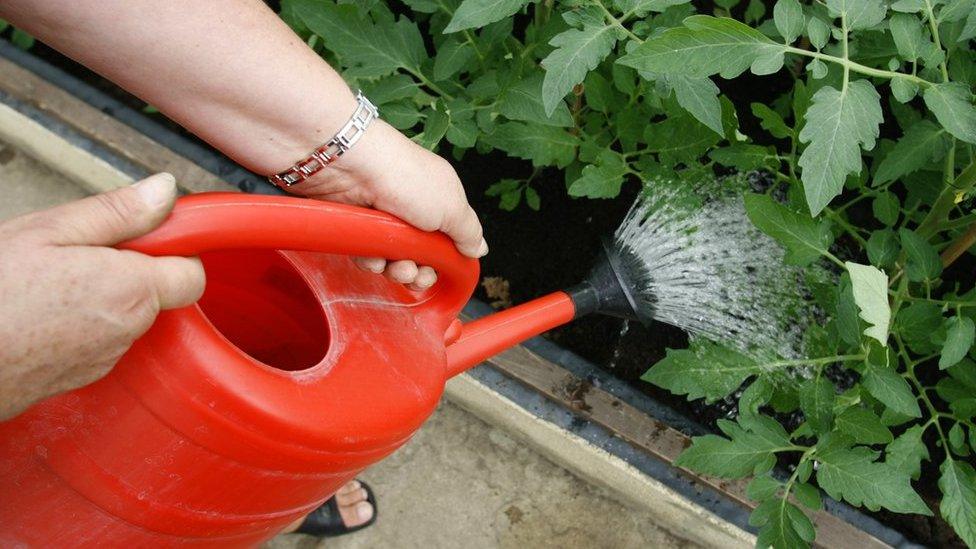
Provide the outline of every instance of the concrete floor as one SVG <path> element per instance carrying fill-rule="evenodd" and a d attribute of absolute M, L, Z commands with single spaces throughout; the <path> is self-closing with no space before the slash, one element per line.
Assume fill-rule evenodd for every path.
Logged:
<path fill-rule="evenodd" d="M 379 547 L 463 547 L 478 548 L 552 547 L 569 548 L 610 547 L 694 547 L 689 542 L 675 537 L 640 514 L 455 405 L 444 403 L 414 439 L 389 458 L 362 475 L 378 494 L 379 519 L 373 527 L 349 536 L 324 542 L 302 535 L 282 535 L 268 543 L 268 548 L 281 549 L 325 545 L 342 548 Z M 17 151 L 0 143 L 0 219 L 85 196 L 83 190 Z"/>

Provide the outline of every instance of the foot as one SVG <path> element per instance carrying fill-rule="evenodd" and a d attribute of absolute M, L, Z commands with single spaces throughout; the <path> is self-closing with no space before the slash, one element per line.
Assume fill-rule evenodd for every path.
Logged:
<path fill-rule="evenodd" d="M 353 531 L 368 524 L 373 519 L 375 512 L 374 505 L 368 500 L 369 496 L 367 488 L 357 480 L 352 480 L 340 488 L 333 497 L 342 525 L 335 525 L 327 535 L 340 535 L 346 531 Z M 329 522 L 329 514 L 331 514 L 330 503 L 328 502 L 311 513 L 314 523 Z M 309 517 L 303 517 L 286 528 L 283 533 L 289 533 L 297 531 Z M 301 531 L 317 534 L 315 525 L 305 524 Z"/>

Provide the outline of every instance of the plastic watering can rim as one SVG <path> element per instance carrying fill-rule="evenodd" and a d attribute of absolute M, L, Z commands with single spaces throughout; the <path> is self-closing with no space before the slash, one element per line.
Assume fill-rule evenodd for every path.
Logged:
<path fill-rule="evenodd" d="M 414 311 L 419 315 L 429 315 L 436 328 L 449 342 L 459 336 L 455 318 L 472 294 L 479 278 L 479 265 L 477 260 L 463 256 L 456 248 L 452 240 L 442 233 L 423 231 L 387 213 L 361 207 L 296 197 L 226 193 L 200 193 L 179 198 L 168 218 L 152 232 L 124 243 L 118 247 L 156 256 L 175 255 L 191 256 L 210 251 L 233 249 L 261 249 L 305 251 L 369 257 L 384 257 L 391 260 L 410 259 L 433 267 L 438 272 L 438 282 L 430 289 L 420 293 Z"/>

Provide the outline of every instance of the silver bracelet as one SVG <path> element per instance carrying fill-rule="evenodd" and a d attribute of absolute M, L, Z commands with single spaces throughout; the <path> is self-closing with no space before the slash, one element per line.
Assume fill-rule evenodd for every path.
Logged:
<path fill-rule="evenodd" d="M 368 127 L 378 116 L 378 109 L 364 96 L 361 90 L 356 93 L 357 107 L 349 121 L 327 142 L 316 149 L 308 156 L 302 159 L 286 170 L 268 177 L 269 182 L 280 187 L 289 187 L 304 181 L 336 160 L 355 145 L 363 135 Z"/>

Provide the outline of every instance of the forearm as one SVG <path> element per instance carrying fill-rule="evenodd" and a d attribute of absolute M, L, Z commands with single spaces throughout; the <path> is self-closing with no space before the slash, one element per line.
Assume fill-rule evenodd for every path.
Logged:
<path fill-rule="evenodd" d="M 355 98 L 341 78 L 259 0 L 170 0 L 163 2 L 140 0 L 0 0 L 0 16 L 130 91 L 246 167 L 264 175 L 282 170 L 334 135 L 355 109 Z"/>

